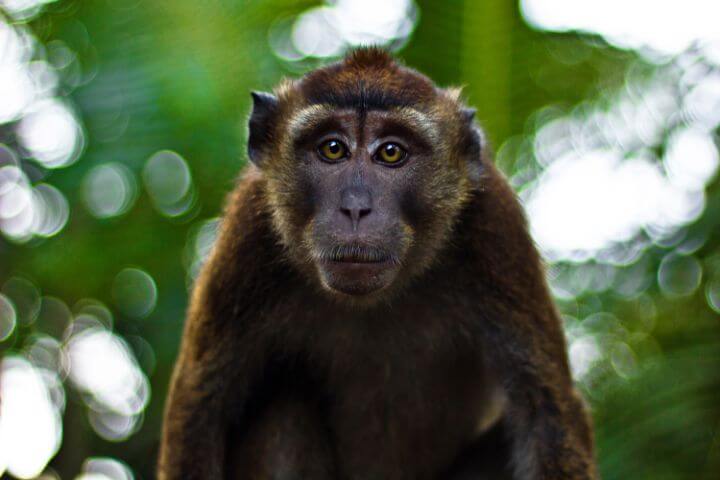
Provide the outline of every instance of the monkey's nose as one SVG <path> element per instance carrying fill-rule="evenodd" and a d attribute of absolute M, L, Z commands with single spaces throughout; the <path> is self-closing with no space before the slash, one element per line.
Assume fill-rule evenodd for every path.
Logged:
<path fill-rule="evenodd" d="M 372 212 L 372 201 L 370 192 L 365 186 L 352 186 L 344 189 L 341 193 L 341 198 L 340 209 L 342 213 L 348 216 L 352 220 L 353 226 L 353 230 L 356 231 L 358 226 L 359 220 Z"/>

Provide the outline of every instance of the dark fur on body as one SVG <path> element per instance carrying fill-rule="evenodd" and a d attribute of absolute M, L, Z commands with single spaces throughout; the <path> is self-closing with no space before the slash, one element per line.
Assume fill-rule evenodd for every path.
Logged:
<path fill-rule="evenodd" d="M 313 72 L 299 81 L 282 84 L 274 97 L 255 97 L 256 111 L 250 122 L 249 157 L 259 166 L 247 169 L 230 198 L 215 249 L 196 284 L 168 401 L 159 469 L 160 480 L 245 478 L 376 479 L 596 479 L 591 425 L 572 383 L 560 321 L 546 286 L 543 269 L 515 195 L 485 154 L 480 134 L 455 91 L 437 89 L 427 78 L 394 62 L 386 53 L 375 49 L 360 49 L 341 62 Z M 361 244 L 325 245 L 326 237 L 340 236 L 331 222 L 317 220 L 318 193 L 312 189 L 323 181 L 299 156 L 304 136 L 348 109 L 358 115 L 359 127 L 400 123 L 397 128 L 417 137 L 418 160 L 388 183 L 401 192 L 395 200 L 403 220 L 387 219 L 387 239 L 367 232 Z M 347 256 L 370 262 L 390 256 L 394 276 L 373 275 L 366 295 L 343 294 L 327 288 L 319 273 L 328 259 Z"/>

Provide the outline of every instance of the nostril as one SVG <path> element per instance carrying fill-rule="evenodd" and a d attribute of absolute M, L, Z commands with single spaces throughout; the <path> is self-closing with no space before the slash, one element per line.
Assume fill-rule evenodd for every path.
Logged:
<path fill-rule="evenodd" d="M 372 209 L 371 208 L 351 207 L 341 207 L 340 209 L 344 214 L 353 219 L 356 220 L 366 216 L 371 213 Z"/>
<path fill-rule="evenodd" d="M 366 187 L 358 186 L 354 186 L 344 189 L 341 194 L 340 207 L 340 211 L 352 219 L 353 225 L 353 229 L 356 230 L 360 219 L 370 214 L 372 210 L 372 201 L 370 193 Z"/>

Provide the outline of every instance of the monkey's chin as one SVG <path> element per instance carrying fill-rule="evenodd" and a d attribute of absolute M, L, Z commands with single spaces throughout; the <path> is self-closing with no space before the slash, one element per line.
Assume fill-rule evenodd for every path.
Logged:
<path fill-rule="evenodd" d="M 324 262 L 318 266 L 320 276 L 323 286 L 331 292 L 354 297 L 367 297 L 384 289 L 392 283 L 397 273 L 396 265 L 388 261 L 369 263 L 341 262 Z"/>

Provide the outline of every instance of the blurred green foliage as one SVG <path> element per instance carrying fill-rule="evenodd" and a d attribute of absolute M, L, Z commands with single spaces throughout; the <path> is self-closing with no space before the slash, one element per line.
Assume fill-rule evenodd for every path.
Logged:
<path fill-rule="evenodd" d="M 294 76 L 327 60 L 307 59 L 292 63 L 275 55 L 269 41 L 269 30 L 317 4 L 300 0 L 239 1 L 63 0 L 51 3 L 27 25 L 43 46 L 59 40 L 77 55 L 76 70 L 62 73 L 57 94 L 73 101 L 87 141 L 78 162 L 66 168 L 50 170 L 24 159 L 32 181 L 50 182 L 66 196 L 70 206 L 69 222 L 58 235 L 21 242 L 0 237 L 0 285 L 16 277 L 28 279 L 42 294 L 56 297 L 70 305 L 89 297 L 108 305 L 114 317 L 114 331 L 126 339 L 143 338 L 148 344 L 129 341 L 150 380 L 152 395 L 139 430 L 122 442 L 107 441 L 95 433 L 88 420 L 86 403 L 78 392 L 68 388 L 62 448 L 49 464 L 62 478 L 74 478 L 88 456 L 110 456 L 130 464 L 137 478 L 152 478 L 167 384 L 178 345 L 186 305 L 194 237 L 204 222 L 220 214 L 224 198 L 244 164 L 245 125 L 251 90 L 269 90 L 282 76 Z M 706 285 L 720 280 L 720 190 L 716 180 L 708 186 L 706 207 L 701 216 L 683 231 L 687 238 L 704 238 L 695 255 L 705 268 L 701 285 L 686 296 L 666 296 L 656 282 L 661 259 L 678 245 L 651 245 L 642 255 L 647 285 L 642 295 L 625 298 L 611 289 L 587 290 L 559 301 L 562 312 L 579 320 L 598 312 L 611 312 L 628 332 L 650 317 L 654 327 L 635 340 L 630 370 L 599 369 L 582 384 L 595 415 L 601 470 L 605 479 L 716 479 L 720 473 L 720 319 L 708 305 Z M 530 137 L 537 127 L 538 112 L 548 105 L 565 112 L 587 100 L 624 87 L 628 74 L 650 77 L 664 66 L 650 64 L 634 53 L 613 48 L 596 37 L 571 33 L 553 34 L 528 28 L 513 1 L 440 1 L 418 0 L 419 21 L 399 57 L 444 85 L 462 85 L 496 149 Z M 191 207 L 178 216 L 167 216 L 157 209 L 142 180 L 147 159 L 163 149 L 177 152 L 187 163 L 192 179 Z M 110 161 L 125 165 L 135 180 L 137 198 L 126 213 L 108 218 L 94 217 L 83 198 L 83 183 L 91 170 Z M 130 266 L 148 273 L 157 286 L 157 304 L 149 316 L 128 315 L 118 297 L 117 274 Z M 39 331 L 63 338 L 41 319 L 19 327 L 0 347 L 3 356 L 22 352 Z M 508 176 L 539 168 L 530 160 L 506 154 L 498 160 Z M 554 276 L 586 267 L 562 261 L 550 270 Z M 0 125 L 0 142 L 13 146 L 12 124 Z M 66 81 L 74 74 L 82 81 Z"/>

